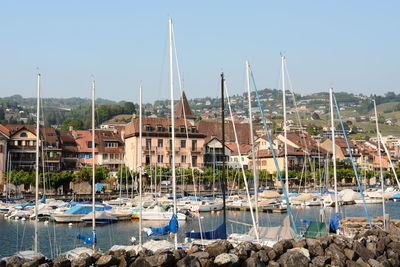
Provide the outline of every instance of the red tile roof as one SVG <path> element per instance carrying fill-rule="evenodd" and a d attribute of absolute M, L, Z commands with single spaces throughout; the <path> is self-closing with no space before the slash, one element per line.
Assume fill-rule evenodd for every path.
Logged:
<path fill-rule="evenodd" d="M 196 118 L 193 114 L 187 99 L 184 91 L 183 91 L 180 99 L 176 107 L 175 116 L 176 118 L 181 119 L 194 119 Z"/>
<path fill-rule="evenodd" d="M 221 140 L 222 138 L 222 126 L 221 122 L 207 121 L 202 120 L 198 124 L 198 128 L 199 132 L 206 135 L 206 142 L 214 137 L 216 137 Z M 249 123 L 235 123 L 236 133 L 237 131 L 238 140 L 239 144 L 250 144 L 250 138 Z M 233 128 L 233 124 L 229 122 L 225 122 L 225 140 L 227 143 L 232 142 L 236 142 Z"/>

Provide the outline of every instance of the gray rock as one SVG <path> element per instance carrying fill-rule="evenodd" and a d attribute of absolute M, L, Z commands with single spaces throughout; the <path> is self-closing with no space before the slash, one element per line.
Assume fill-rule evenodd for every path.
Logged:
<path fill-rule="evenodd" d="M 359 266 L 364 267 L 370 267 L 368 263 L 367 263 L 361 258 L 359 258 L 356 262 Z"/>
<path fill-rule="evenodd" d="M 90 266 L 93 262 L 92 263 L 92 258 L 86 253 L 81 254 L 83 255 L 79 255 L 79 257 L 71 261 L 71 267 L 83 267 Z"/>
<path fill-rule="evenodd" d="M 298 240 L 294 240 L 290 241 L 292 242 L 292 246 L 293 248 L 300 247 L 304 247 L 305 249 L 306 245 L 306 240 L 304 239 L 300 239 Z"/>
<path fill-rule="evenodd" d="M 215 258 L 214 263 L 217 266 L 224 266 L 222 267 L 229 266 L 238 266 L 239 264 L 239 257 L 233 254 L 223 253 L 222 253 Z"/>
<path fill-rule="evenodd" d="M 186 256 L 186 252 L 182 249 L 176 249 L 178 250 L 173 250 L 173 254 L 175 258 L 175 261 L 179 261 L 180 260 Z"/>
<path fill-rule="evenodd" d="M 131 264 L 130 263 L 129 267 L 151 267 L 151 266 L 146 260 L 144 256 L 138 256 L 135 261 Z"/>
<path fill-rule="evenodd" d="M 373 254 L 373 258 L 375 258 L 377 255 L 377 244 L 374 242 L 367 242 L 366 244 L 366 248 Z"/>
<path fill-rule="evenodd" d="M 329 258 L 325 256 L 315 256 L 317 257 L 313 258 L 312 263 L 313 264 L 318 267 L 320 267 L 325 266 L 328 262 L 329 264 Z"/>
<path fill-rule="evenodd" d="M 267 252 L 264 250 L 260 250 L 257 252 L 258 256 L 258 257 L 262 262 L 267 263 L 268 263 L 269 259 Z"/>
<path fill-rule="evenodd" d="M 243 262 L 241 266 L 244 267 L 265 267 L 265 264 L 264 263 L 259 260 L 261 259 L 250 257 L 252 258 L 249 258 L 245 261 Z"/>
<path fill-rule="evenodd" d="M 349 249 L 345 248 L 347 249 L 344 249 L 344 253 L 347 258 L 352 261 L 356 259 L 356 254 L 353 250 Z"/>
<path fill-rule="evenodd" d="M 143 249 L 139 251 L 138 254 L 138 255 L 143 257 L 152 256 L 153 254 L 153 252 L 152 251 L 145 248 L 141 248 Z"/>
<path fill-rule="evenodd" d="M 343 250 L 348 247 L 348 243 L 350 243 L 345 237 L 337 235 L 335 235 L 333 239 L 333 242 L 342 250 Z"/>
<path fill-rule="evenodd" d="M 14 255 L 14 256 L 9 257 L 7 260 L 7 267 L 19 267 L 21 266 L 26 262 L 28 261 L 20 257 Z"/>
<path fill-rule="evenodd" d="M 264 250 L 268 252 L 267 253 L 269 259 L 271 260 L 275 260 L 278 256 L 275 251 L 276 250 L 271 249 L 267 251 L 268 250 Z"/>
<path fill-rule="evenodd" d="M 129 250 L 131 251 L 127 251 L 126 254 L 126 261 L 128 266 L 134 262 L 136 260 L 137 256 L 136 251 L 134 250 Z"/>
<path fill-rule="evenodd" d="M 37 267 L 49 267 L 53 266 L 53 263 L 51 262 L 47 262 L 42 264 L 41 264 Z"/>
<path fill-rule="evenodd" d="M 368 263 L 371 267 L 384 267 L 384 265 L 376 260 L 374 259 L 370 259 L 369 258 Z"/>
<path fill-rule="evenodd" d="M 333 236 L 331 235 L 329 235 L 327 236 L 320 239 L 319 238 L 319 242 L 320 242 L 322 247 L 325 249 L 333 242 Z"/>
<path fill-rule="evenodd" d="M 400 263 L 398 259 L 389 258 L 388 261 L 390 264 L 390 266 L 400 266 Z"/>
<path fill-rule="evenodd" d="M 310 260 L 309 258 L 308 258 L 302 253 L 296 250 L 292 250 L 294 251 L 289 251 L 283 254 L 278 261 L 281 265 L 281 266 L 288 267 L 308 267 Z"/>
<path fill-rule="evenodd" d="M 71 266 L 71 262 L 68 258 L 67 260 L 66 256 L 63 254 L 59 256 L 53 261 L 53 267 L 69 267 Z"/>
<path fill-rule="evenodd" d="M 22 267 L 37 267 L 41 264 L 42 264 L 46 262 L 46 260 L 44 256 L 37 256 L 35 257 L 31 260 L 28 261 L 23 264 L 22 263 Z"/>
<path fill-rule="evenodd" d="M 162 267 L 169 266 L 173 266 L 175 263 L 175 258 L 171 252 L 167 253 L 157 253 L 151 256 L 146 257 L 146 261 L 151 265 L 149 266 L 164 266 Z"/>
<path fill-rule="evenodd" d="M 177 262 L 176 266 L 179 267 L 201 267 L 201 265 L 199 261 L 196 257 L 190 256 L 189 255 L 185 257 Z"/>
<path fill-rule="evenodd" d="M 389 248 L 393 249 L 396 253 L 400 254 L 400 242 L 395 242 L 394 241 L 390 242 L 387 246 Z"/>
<path fill-rule="evenodd" d="M 216 241 L 210 244 L 206 247 L 205 251 L 208 252 L 211 257 L 215 257 L 220 254 L 229 252 L 229 250 L 233 248 L 232 244 L 229 242 L 225 240 L 218 240 L 220 241 Z"/>
<path fill-rule="evenodd" d="M 332 263 L 334 262 L 336 264 L 343 267 L 346 261 L 346 257 L 341 250 L 335 243 L 331 243 L 327 249 L 325 251 L 325 255 L 329 257 L 330 258 Z"/>
<path fill-rule="evenodd" d="M 96 261 L 96 265 L 100 267 L 105 267 L 109 266 L 118 265 L 118 260 L 114 255 L 108 254 L 104 254 Z"/>
<path fill-rule="evenodd" d="M 278 256 L 279 256 L 285 253 L 287 250 L 292 248 L 292 242 L 289 240 L 281 240 L 274 244 L 272 248 L 273 248 L 277 255 Z"/>
<path fill-rule="evenodd" d="M 319 239 L 309 238 L 307 238 L 305 239 L 307 247 L 318 245 L 321 245 L 321 243 Z"/>
<path fill-rule="evenodd" d="M 200 250 L 199 246 L 195 245 L 193 246 L 188 250 L 187 249 L 187 254 L 190 255 L 199 251 L 200 251 Z"/>
<path fill-rule="evenodd" d="M 362 258 L 364 262 L 369 262 L 367 261 L 371 258 L 374 258 L 374 254 L 359 242 L 354 242 L 354 248 L 353 248 L 355 252 L 356 252 L 358 256 Z"/>
<path fill-rule="evenodd" d="M 268 265 L 266 266 L 271 267 L 280 267 L 280 264 L 277 262 L 273 261 L 269 261 Z"/>
<path fill-rule="evenodd" d="M 199 259 L 205 258 L 209 258 L 209 256 L 210 256 L 208 252 L 202 251 L 198 251 L 200 252 L 197 252 L 190 255 Z"/>
<path fill-rule="evenodd" d="M 310 253 L 312 257 L 320 256 L 324 256 L 325 254 L 325 252 L 322 246 L 318 243 L 315 244 L 310 246 L 308 246 L 309 253 Z"/>
<path fill-rule="evenodd" d="M 5 260 L 0 260 L 0 267 L 6 267 L 7 263 Z"/>

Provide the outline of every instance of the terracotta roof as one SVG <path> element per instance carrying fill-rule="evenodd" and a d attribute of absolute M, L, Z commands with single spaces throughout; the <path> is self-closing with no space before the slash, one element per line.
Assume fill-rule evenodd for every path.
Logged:
<path fill-rule="evenodd" d="M 142 120 L 142 131 L 145 132 L 146 130 L 145 126 L 149 124 L 153 132 L 157 132 L 157 126 L 159 125 L 163 127 L 163 133 L 168 133 L 169 131 L 169 127 L 171 124 L 171 119 L 169 118 L 159 118 L 147 117 L 143 117 Z M 131 122 L 125 126 L 125 138 L 127 138 L 139 133 L 139 118 L 133 118 Z M 180 126 L 185 126 L 185 120 L 181 119 L 175 119 L 175 133 Z M 193 126 L 192 125 L 191 123 L 187 121 L 186 124 L 188 128 Z M 190 133 L 190 129 L 188 129 L 189 131 Z"/>
<path fill-rule="evenodd" d="M 240 153 L 244 155 L 244 154 L 248 154 L 251 150 L 251 145 L 247 144 L 241 144 L 239 145 Z M 231 150 L 234 155 L 237 155 L 239 151 L 236 143 L 227 143 L 226 146 Z"/>
<path fill-rule="evenodd" d="M 206 142 L 216 136 L 218 139 L 222 139 L 222 126 L 221 122 L 207 121 L 200 121 L 198 124 L 198 131 L 206 135 Z M 249 123 L 235 123 L 235 126 L 238 137 L 239 144 L 250 144 Z M 233 128 L 233 124 L 229 122 L 225 122 L 225 140 L 227 143 L 232 142 L 236 142 Z"/>
<path fill-rule="evenodd" d="M 123 153 L 124 151 L 124 144 L 118 131 L 108 130 L 96 130 L 95 132 L 96 136 L 95 137 L 95 141 L 97 145 L 97 148 L 98 152 L 103 153 Z M 106 147 L 105 144 L 107 142 L 116 142 L 118 143 L 118 147 Z"/>
<path fill-rule="evenodd" d="M 76 142 L 71 132 L 63 130 L 59 132 L 60 140 L 62 147 L 63 150 L 70 152 L 76 152 L 78 151 Z"/>
<path fill-rule="evenodd" d="M 73 133 L 77 147 L 78 152 L 81 152 L 88 153 L 92 152 L 92 148 L 89 148 L 88 143 L 92 141 L 92 137 L 91 130 L 74 130 Z M 97 147 L 95 147 L 95 152 L 97 152 Z"/>
<path fill-rule="evenodd" d="M 53 128 L 40 128 L 41 139 L 47 143 L 53 146 L 57 146 L 57 145 L 59 142 L 59 137 L 55 129 Z"/>
<path fill-rule="evenodd" d="M 36 125 L 4 125 L 9 131 L 9 135 L 11 136 L 23 129 L 25 129 L 31 132 L 32 134 L 36 135 L 36 133 L 35 129 Z"/>
<path fill-rule="evenodd" d="M 10 133 L 9 129 L 4 126 L 0 124 L 0 132 L 4 134 L 5 136 L 9 136 L 10 134 Z"/>
<path fill-rule="evenodd" d="M 196 118 L 193 114 L 187 99 L 184 91 L 183 91 L 180 99 L 176 107 L 175 116 L 176 118 L 181 119 L 194 119 Z"/>

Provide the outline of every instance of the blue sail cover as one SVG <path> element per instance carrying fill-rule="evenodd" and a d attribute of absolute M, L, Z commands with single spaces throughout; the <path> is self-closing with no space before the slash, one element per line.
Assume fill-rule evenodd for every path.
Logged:
<path fill-rule="evenodd" d="M 95 231 L 92 231 L 91 235 L 87 236 L 81 235 L 83 234 L 79 234 L 76 236 L 79 240 L 80 239 L 84 241 L 84 243 L 92 245 L 96 244 L 97 239 L 96 241 Z"/>
<path fill-rule="evenodd" d="M 339 213 L 335 213 L 330 223 L 330 227 L 331 231 L 335 231 L 339 229 L 339 223 L 340 215 Z"/>
<path fill-rule="evenodd" d="M 147 236 L 151 236 L 164 235 L 170 233 L 177 233 L 179 229 L 179 225 L 178 221 L 177 216 L 176 214 L 173 214 L 170 220 L 168 225 L 160 228 L 145 228 L 144 231 L 146 232 Z"/>
<path fill-rule="evenodd" d="M 93 211 L 92 206 L 93 205 L 86 205 L 88 204 L 82 205 L 78 204 L 65 211 L 65 213 L 76 214 L 88 214 Z M 96 206 L 95 209 L 97 211 L 103 211 L 106 209 L 102 206 Z"/>
<path fill-rule="evenodd" d="M 46 202 L 46 196 L 47 195 L 43 194 L 41 200 L 40 198 L 39 203 L 45 204 Z"/>
<path fill-rule="evenodd" d="M 205 239 L 209 240 L 216 239 L 227 239 L 226 227 L 226 223 L 222 223 L 216 230 L 207 232 L 190 232 L 186 233 L 186 237 L 192 238 L 195 239 Z"/>

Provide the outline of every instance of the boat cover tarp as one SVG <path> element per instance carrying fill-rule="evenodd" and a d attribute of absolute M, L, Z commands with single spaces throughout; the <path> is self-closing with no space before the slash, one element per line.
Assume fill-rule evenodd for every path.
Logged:
<path fill-rule="evenodd" d="M 83 240 L 86 244 L 90 244 L 91 245 L 96 244 L 96 240 L 97 241 L 95 236 L 95 232 L 93 230 L 89 236 L 85 236 L 81 234 L 78 234 L 76 237 L 79 239 Z"/>
<path fill-rule="evenodd" d="M 392 198 L 395 199 L 400 199 L 400 193 L 397 193 L 393 195 Z"/>
<path fill-rule="evenodd" d="M 206 232 L 190 232 L 186 233 L 186 237 L 192 238 L 195 239 L 205 239 L 209 240 L 216 239 L 227 239 L 226 227 L 226 223 L 222 223 L 218 228 L 212 231 Z"/>
<path fill-rule="evenodd" d="M 160 228 L 155 228 L 151 227 L 149 228 L 144 228 L 144 230 L 148 236 L 164 235 L 170 233 L 177 233 L 179 229 L 179 225 L 178 221 L 177 216 L 176 214 L 173 214 L 170 220 L 168 225 Z"/>
<path fill-rule="evenodd" d="M 329 233 L 329 225 L 325 223 L 317 222 L 312 222 L 308 227 L 304 235 L 305 238 L 315 238 L 324 237 L 328 235 Z"/>
<path fill-rule="evenodd" d="M 279 198 L 280 196 L 280 194 L 276 191 L 264 190 L 266 191 L 264 191 L 260 194 L 259 195 L 260 197 L 265 198 Z"/>
<path fill-rule="evenodd" d="M 111 215 L 110 215 L 103 211 L 98 211 L 100 212 L 96 212 L 95 216 L 95 220 L 97 221 L 108 222 L 116 222 L 117 220 L 117 218 Z M 90 212 L 82 217 L 81 220 L 85 221 L 89 221 L 92 220 L 93 214 L 94 213 Z"/>
<path fill-rule="evenodd" d="M 339 229 L 339 221 L 340 217 L 339 213 L 335 213 L 330 223 L 330 229 L 331 231 L 335 231 Z"/>
<path fill-rule="evenodd" d="M 96 192 L 102 192 L 103 188 L 104 188 L 104 184 L 97 183 L 96 185 L 95 183 Z"/>
<path fill-rule="evenodd" d="M 74 214 L 88 214 L 93 211 L 92 206 L 93 205 L 76 205 L 65 211 L 65 213 Z M 95 210 L 98 211 L 103 211 L 105 210 L 103 206 L 100 206 L 96 205 Z"/>
<path fill-rule="evenodd" d="M 306 194 L 302 194 L 296 197 L 292 197 L 291 200 L 298 201 L 305 201 L 309 200 L 313 198 L 313 195 L 312 194 L 304 193 Z"/>
<path fill-rule="evenodd" d="M 273 227 L 258 227 L 258 233 L 260 238 L 263 239 L 282 240 L 287 239 L 291 239 L 296 238 L 296 235 L 290 225 L 290 220 L 289 216 L 286 216 L 283 222 L 283 226 Z M 255 238 L 256 236 L 254 227 L 252 227 L 249 232 L 248 235 L 252 236 Z"/>

